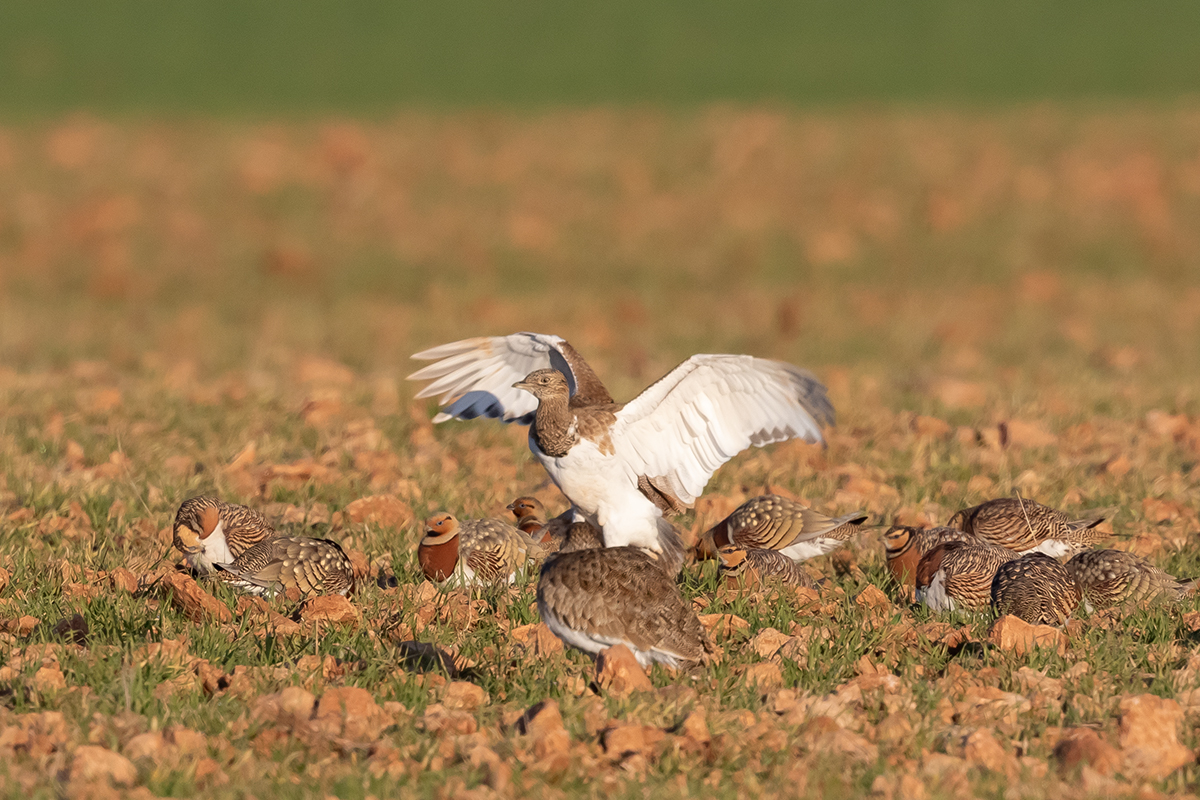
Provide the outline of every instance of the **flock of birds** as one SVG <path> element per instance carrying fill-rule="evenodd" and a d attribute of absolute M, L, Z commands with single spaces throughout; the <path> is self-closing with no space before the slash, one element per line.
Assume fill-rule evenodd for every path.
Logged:
<path fill-rule="evenodd" d="M 437 584 L 472 585 L 508 582 L 539 564 L 536 605 L 545 624 L 566 644 L 592 654 L 618 644 L 625 644 L 644 667 L 655 661 L 672 667 L 706 662 L 716 649 L 678 587 L 677 578 L 689 560 L 716 557 L 724 580 L 814 587 L 815 583 L 800 563 L 835 550 L 859 531 L 868 516 L 860 512 L 832 518 L 776 494 L 752 498 L 701 536 L 695 548 L 686 552 L 680 531 L 665 517 L 692 506 L 717 468 L 745 448 L 795 438 L 818 443 L 835 416 L 824 386 L 811 374 L 788 364 L 741 355 L 694 355 L 627 404 L 617 404 L 589 366 L 565 340 L 555 336 L 521 332 L 510 336 L 468 339 L 417 353 L 414 358 L 434 362 L 409 377 L 430 382 L 416 397 L 437 396 L 442 409 L 433 422 L 484 416 L 530 426 L 529 447 L 572 506 L 552 519 L 536 498 L 519 497 L 506 507 L 514 519 L 461 520 L 444 511 L 427 518 L 416 555 L 424 576 Z M 943 528 L 892 527 L 883 534 L 888 569 L 895 581 L 935 611 L 996 609 L 1034 624 L 1063 625 L 1081 604 L 1092 610 L 1187 595 L 1195 589 L 1128 552 L 1095 548 L 1100 514 L 1074 520 L 1057 510 L 1019 497 L 997 499 L 957 512 Z M 332 540 L 280 535 L 254 510 L 205 496 L 184 501 L 175 518 L 174 541 L 191 569 L 255 594 L 350 594 L 354 588 L 354 566 L 339 545 Z"/>

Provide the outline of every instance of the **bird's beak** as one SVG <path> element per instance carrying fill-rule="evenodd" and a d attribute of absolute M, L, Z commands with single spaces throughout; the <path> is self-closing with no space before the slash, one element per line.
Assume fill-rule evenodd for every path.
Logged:
<path fill-rule="evenodd" d="M 511 503 L 506 506 L 506 510 L 511 511 L 514 509 L 514 503 Z"/>
<path fill-rule="evenodd" d="M 519 381 L 511 385 L 513 388 L 528 389 L 528 385 L 523 381 Z"/>

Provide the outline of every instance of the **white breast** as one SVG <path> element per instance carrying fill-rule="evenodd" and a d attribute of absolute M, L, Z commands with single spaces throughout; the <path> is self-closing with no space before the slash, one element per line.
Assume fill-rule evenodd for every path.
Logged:
<path fill-rule="evenodd" d="M 945 586 L 945 578 L 943 570 L 938 570 L 927 587 L 917 590 L 917 601 L 924 603 L 935 612 L 953 611 L 956 607 L 954 599 L 947 594 Z"/>
<path fill-rule="evenodd" d="M 212 533 L 206 538 L 201 541 L 203 548 L 200 552 L 186 554 L 185 559 L 191 569 L 202 574 L 212 574 L 215 570 L 214 564 L 229 564 L 233 562 L 234 558 L 229 549 L 223 528 L 223 522 L 218 522 Z"/>
<path fill-rule="evenodd" d="M 630 545 L 642 547 L 661 553 L 661 546 L 658 541 L 658 519 L 662 516 L 656 506 L 637 489 L 637 476 L 629 473 L 626 466 L 615 456 L 602 453 L 594 443 L 581 439 L 565 456 L 554 458 L 543 454 L 531 435 L 529 448 L 541 462 L 551 478 L 577 510 L 583 514 L 586 520 L 602 530 L 606 547 Z"/>
<path fill-rule="evenodd" d="M 818 537 L 807 541 L 797 542 L 782 550 L 780 552 L 795 561 L 800 562 L 829 553 L 841 546 L 844 541 L 829 537 Z"/>
<path fill-rule="evenodd" d="M 1056 539 L 1050 539 L 1042 542 L 1035 547 L 1021 552 L 1024 554 L 1037 553 L 1043 553 L 1053 558 L 1060 558 L 1068 555 L 1072 555 L 1082 549 L 1081 546 Z"/>

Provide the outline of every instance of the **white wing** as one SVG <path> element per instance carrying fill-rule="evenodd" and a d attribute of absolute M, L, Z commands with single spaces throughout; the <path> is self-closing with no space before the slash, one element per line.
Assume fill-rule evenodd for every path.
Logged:
<path fill-rule="evenodd" d="M 432 419 L 435 424 L 454 418 L 471 419 L 481 416 L 528 425 L 532 422 L 538 401 L 531 393 L 511 387 L 536 369 L 555 368 L 566 376 L 571 392 L 575 394 L 575 376 L 559 349 L 565 340 L 553 335 L 523 332 L 501 337 L 476 337 L 442 345 L 416 353 L 411 358 L 435 362 L 409 375 L 408 380 L 433 380 L 415 396 L 419 399 L 440 395 L 439 403 L 444 409 Z"/>
<path fill-rule="evenodd" d="M 616 456 L 629 467 L 631 480 L 644 475 L 689 506 L 699 497 L 712 474 L 728 460 L 751 445 L 760 446 L 797 437 L 813 443 L 822 440 L 821 423 L 833 424 L 834 412 L 823 385 L 810 373 L 785 363 L 740 355 L 696 355 L 685 361 L 620 410 L 611 435 Z"/>

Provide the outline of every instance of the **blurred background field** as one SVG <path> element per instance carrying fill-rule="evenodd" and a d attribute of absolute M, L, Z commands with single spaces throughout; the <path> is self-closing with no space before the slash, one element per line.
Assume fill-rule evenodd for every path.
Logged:
<path fill-rule="evenodd" d="M 1089 98 L 1171 98 L 1200 89 L 1195 50 L 1200 10 L 1185 0 L 1130 3 L 1116 0 L 992 3 L 922 0 L 900 4 L 879 0 L 755 0 L 733 3 L 710 0 L 622 0 L 593 4 L 531 0 L 519 3 L 461 0 L 440 3 L 306 0 L 216 0 L 187 4 L 121 0 L 84 4 L 50 0 L 34 3 L 6 3 L 0 13 L 0 106 L 9 112 L 40 112 L 87 107 L 131 113 L 160 112 L 310 113 L 314 110 L 389 114 L 397 104 L 542 106 L 629 102 L 674 105 L 720 101 L 842 104 L 865 101 L 965 102 Z"/>
<path fill-rule="evenodd" d="M 563 504 L 527 452 L 523 432 L 483 422 L 430 427 L 431 404 L 412 401 L 410 352 L 458 338 L 533 330 L 568 338 L 624 400 L 693 352 L 747 352 L 806 365 L 827 382 L 841 421 L 826 450 L 793 444 L 745 454 L 723 469 L 683 526 L 694 535 L 748 496 L 770 487 L 834 512 L 867 507 L 877 520 L 938 523 L 959 507 L 1013 491 L 1063 507 L 1115 506 L 1114 541 L 1185 577 L 1200 572 L 1197 487 L 1200 473 L 1200 5 L 1182 2 L 650 3 L 144 3 L 0 3 L 0 563 L 14 574 L 0 605 L 9 666 L 30 683 L 43 662 L 18 651 L 54 637 L 47 625 L 78 610 L 92 624 L 94 650 L 63 656 L 66 692 L 3 693 L 0 715 L 64 711 L 79 742 L 94 712 L 188 725 L 205 734 L 218 774 L 268 795 L 310 777 L 321 790 L 360 795 L 358 761 L 246 726 L 246 699 L 299 680 L 273 671 L 310 652 L 364 665 L 322 680 L 366 687 L 380 703 L 400 704 L 401 786 L 445 793 L 435 762 L 474 788 L 482 768 L 440 753 L 417 720 L 440 701 L 441 686 L 397 668 L 397 653 L 374 629 L 264 639 L 259 617 L 198 627 L 165 604 L 87 583 L 79 570 L 169 569 L 169 519 L 182 498 L 207 490 L 264 508 L 290 530 L 331 534 L 401 580 L 400 590 L 369 585 L 355 600 L 373 622 L 397 615 L 426 639 L 489 666 L 476 679 L 495 699 L 475 716 L 505 759 L 523 748 L 509 718 L 548 693 L 561 701 L 577 749 L 600 747 L 583 720 L 590 669 L 580 657 L 513 654 L 507 628 L 536 621 L 527 594 L 467 633 L 430 621 L 412 562 L 419 518 L 439 508 L 496 516 L 515 495 L 534 492 L 556 511 Z M 995 794 L 1019 751 L 1045 775 L 1062 725 L 1095 725 L 1114 742 L 1118 698 L 1141 690 L 1179 699 L 1193 723 L 1200 709 L 1200 663 L 1191 653 L 1200 617 L 1162 611 L 1115 630 L 1096 623 L 1065 652 L 1023 659 L 982 649 L 951 655 L 933 634 L 917 646 L 877 632 L 870 610 L 846 601 L 811 660 L 779 662 L 800 692 L 832 692 L 876 659 L 919 690 L 909 735 L 889 744 L 871 731 L 891 706 L 859 710 L 848 725 L 879 744 L 884 758 L 834 770 L 806 751 L 815 793 L 861 797 L 889 765 L 911 771 L 948 754 L 944 708 L 972 679 L 1024 693 L 1030 666 L 1068 684 L 1057 710 L 1004 719 L 1005 769 L 971 773 L 974 789 Z M 778 723 L 743 675 L 767 659 L 736 643 L 731 662 L 700 688 L 719 731 L 740 742 L 748 713 L 772 731 Z M 248 694 L 196 688 L 190 670 L 147 670 L 130 647 L 170 635 L 230 673 L 247 666 L 270 677 Z M 850 598 L 883 579 L 878 535 L 868 530 L 837 560 L 815 566 Z M 732 746 L 709 759 L 718 784 L 752 766 L 766 787 L 797 787 L 786 748 L 763 763 Z M 138 778 L 160 795 L 223 784 L 164 761 Z M 654 763 L 650 780 L 700 791 L 694 754 Z M 709 607 L 790 631 L 792 612 L 741 599 Z M 69 763 L 61 746 L 52 760 L 21 762 L 23 786 L 48 786 Z M 133 728 L 94 723 L 95 738 L 125 753 Z M 712 596 L 712 571 L 685 584 L 687 596 Z M 1167 789 L 1195 789 L 1195 765 L 1176 773 Z M 893 628 L 911 630 L 912 612 L 895 596 Z M 921 772 L 937 797 L 963 787 Z M 162 676 L 182 684 L 179 695 L 153 693 Z M 1061 797 L 1053 775 L 1028 791 Z M 643 772 L 622 789 L 641 797 Z"/>

